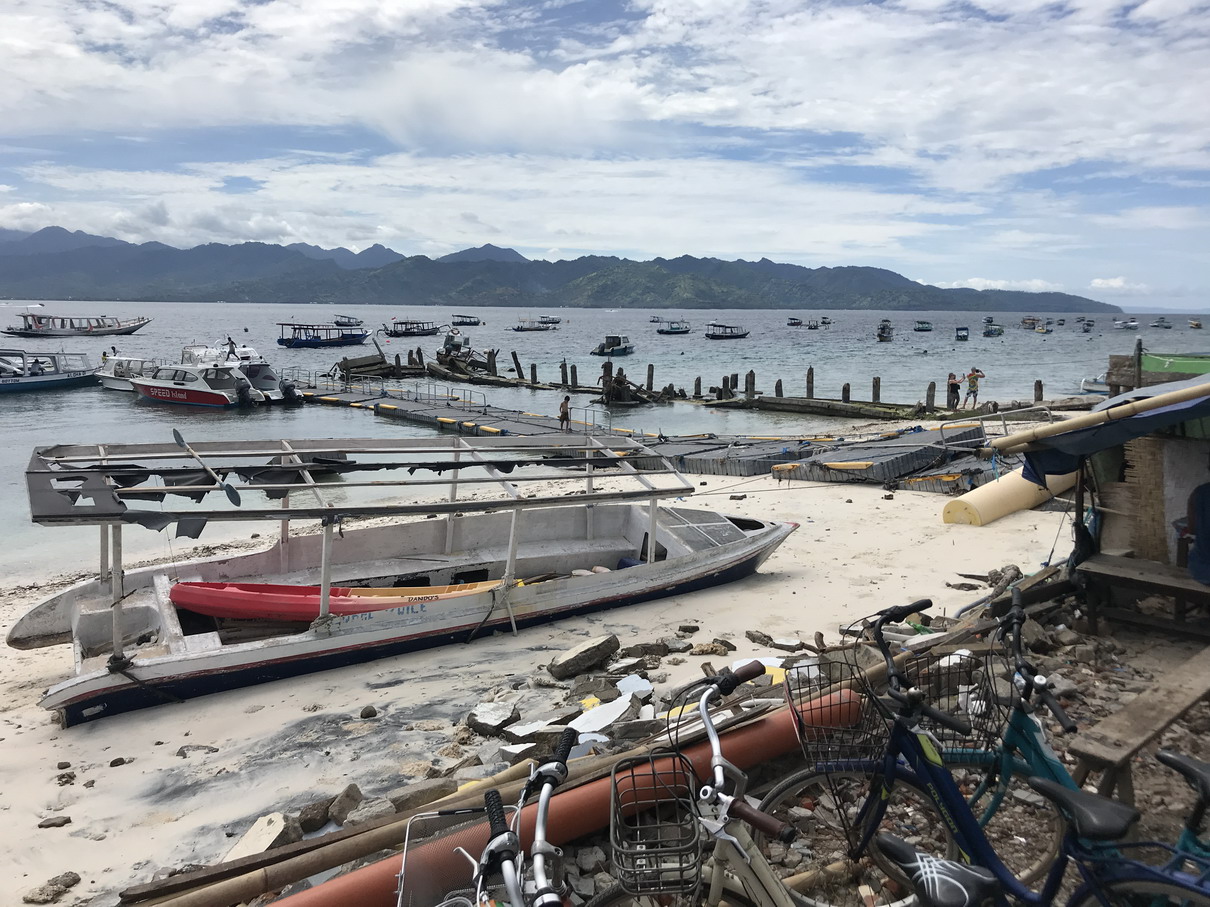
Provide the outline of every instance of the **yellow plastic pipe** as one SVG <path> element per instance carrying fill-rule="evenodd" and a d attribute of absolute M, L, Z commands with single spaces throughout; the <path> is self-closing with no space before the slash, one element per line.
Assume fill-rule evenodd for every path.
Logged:
<path fill-rule="evenodd" d="M 1047 489 L 1024 478 L 1022 468 L 1001 477 L 995 481 L 976 488 L 948 502 L 943 508 L 942 519 L 944 523 L 984 526 L 1004 516 L 1023 510 L 1031 509 L 1074 486 L 1077 476 L 1077 472 L 1047 477 Z"/>

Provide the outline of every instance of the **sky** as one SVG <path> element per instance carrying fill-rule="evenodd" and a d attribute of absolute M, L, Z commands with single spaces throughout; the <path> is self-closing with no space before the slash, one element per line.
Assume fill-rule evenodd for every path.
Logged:
<path fill-rule="evenodd" d="M 683 255 L 772 260 L 810 266 L 881 266 L 934 286 L 1064 291 L 1110 302 L 1210 311 L 1210 4 L 1201 0 L 881 0 L 532 0 L 8 0 L 0 33 L 0 227 L 32 231 L 48 225 L 185 248 L 206 242 L 302 242 L 360 250 L 378 242 L 406 255 L 440 255 L 489 242 L 546 260 L 601 254 L 642 260 Z"/>

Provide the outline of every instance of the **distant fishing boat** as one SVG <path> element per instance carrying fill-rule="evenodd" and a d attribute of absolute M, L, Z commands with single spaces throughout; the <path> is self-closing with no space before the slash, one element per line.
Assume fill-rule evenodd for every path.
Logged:
<path fill-rule="evenodd" d="M 913 329 L 916 332 L 929 332 L 933 331 L 933 326 L 931 322 L 926 320 L 917 320 Z"/>
<path fill-rule="evenodd" d="M 894 333 L 894 328 L 889 319 L 882 319 L 876 331 L 876 338 L 878 342 L 889 342 L 893 341 Z"/>
<path fill-rule="evenodd" d="M 1188 323 L 1189 329 L 1202 329 L 1203 326 L 1201 321 L 1197 319 L 1189 319 Z"/>
<path fill-rule="evenodd" d="M 521 319 L 517 325 L 512 328 L 513 331 L 520 332 L 538 332 L 556 330 L 558 326 L 551 324 L 542 322 L 538 320 L 525 319 Z"/>
<path fill-rule="evenodd" d="M 337 314 L 333 319 L 333 324 L 339 327 L 345 328 L 352 327 L 361 327 L 364 323 L 362 319 L 353 316 Z"/>
<path fill-rule="evenodd" d="M 603 341 L 590 351 L 592 355 L 611 357 L 616 356 L 630 355 L 634 352 L 634 348 L 626 335 L 606 335 Z"/>
<path fill-rule="evenodd" d="M 276 342 L 280 346 L 288 348 L 319 348 L 358 345 L 364 343 L 370 335 L 369 331 L 363 328 L 346 328 L 331 324 L 308 324 L 292 322 L 278 323 L 280 335 Z"/>
<path fill-rule="evenodd" d="M 539 324 L 556 325 L 561 324 L 563 320 L 561 317 L 549 315 L 539 315 L 538 320 Z"/>
<path fill-rule="evenodd" d="M 656 332 L 662 335 L 678 335 L 689 334 L 691 331 L 691 326 L 688 321 L 670 320 L 666 322 L 663 322 Z"/>
<path fill-rule="evenodd" d="M 465 314 L 454 314 L 452 317 L 452 325 L 457 327 L 466 326 L 478 326 L 482 324 L 481 319 L 476 316 Z"/>
<path fill-rule="evenodd" d="M 789 317 L 787 321 L 787 326 L 794 327 L 803 326 L 803 319 L 796 317 Z"/>
<path fill-rule="evenodd" d="M 1167 317 L 1161 315 L 1149 324 L 1149 327 L 1165 329 L 1171 329 L 1174 325 L 1165 318 Z"/>
<path fill-rule="evenodd" d="M 393 338 L 423 336 L 431 336 L 449 329 L 449 325 L 438 325 L 432 322 L 407 320 L 392 320 L 391 324 L 383 324 L 379 332 Z"/>
<path fill-rule="evenodd" d="M 964 341 L 969 341 L 969 327 L 960 326 L 955 328 L 955 341 L 963 342 Z"/>
<path fill-rule="evenodd" d="M 818 330 L 819 326 L 819 322 L 813 319 L 809 319 L 805 325 L 808 330 Z"/>
<path fill-rule="evenodd" d="M 749 335 L 749 331 L 740 326 L 728 325 L 713 322 L 708 324 L 704 335 L 706 339 L 721 340 L 741 339 L 745 338 Z"/>
<path fill-rule="evenodd" d="M 1004 335 L 1004 327 L 1000 325 L 992 323 L 985 323 L 982 333 L 983 337 L 998 337 Z"/>

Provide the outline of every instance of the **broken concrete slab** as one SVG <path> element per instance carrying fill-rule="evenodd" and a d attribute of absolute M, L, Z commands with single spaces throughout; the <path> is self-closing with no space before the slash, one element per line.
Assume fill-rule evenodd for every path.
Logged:
<path fill-rule="evenodd" d="M 396 811 L 401 812 L 427 804 L 453 793 L 457 790 L 457 784 L 451 778 L 435 778 L 417 781 L 402 787 L 391 790 L 386 794 L 386 798 L 391 801 Z"/>
<path fill-rule="evenodd" d="M 633 694 L 624 694 L 616 700 L 586 711 L 567 725 L 580 733 L 590 733 L 601 732 L 615 722 L 636 717 L 641 704 Z"/>
<path fill-rule="evenodd" d="M 288 819 L 283 813 L 276 812 L 258 818 L 223 858 L 227 862 L 267 851 L 272 848 L 287 843 L 293 843 L 302 839 L 302 831 L 297 820 Z"/>
<path fill-rule="evenodd" d="M 481 735 L 491 737 L 500 735 L 504 727 L 519 720 L 520 713 L 515 703 L 511 701 L 503 702 L 486 702 L 478 704 L 468 715 L 466 721 L 467 726 Z"/>
<path fill-rule="evenodd" d="M 552 661 L 547 668 L 550 674 L 557 679 L 567 679 L 583 673 L 605 663 L 621 647 L 617 635 L 610 634 L 585 641 Z"/>

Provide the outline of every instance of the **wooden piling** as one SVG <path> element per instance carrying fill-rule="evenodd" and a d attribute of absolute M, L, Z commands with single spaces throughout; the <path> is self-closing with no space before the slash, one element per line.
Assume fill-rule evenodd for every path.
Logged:
<path fill-rule="evenodd" d="M 814 399 L 814 368 L 809 366 L 806 376 L 806 399 Z"/>
<path fill-rule="evenodd" d="M 577 387 L 579 386 L 577 370 L 577 366 L 573 364 L 570 367 L 571 387 Z"/>
<path fill-rule="evenodd" d="M 779 398 L 783 396 L 783 384 L 781 379 L 777 379 L 775 383 L 774 390 L 775 396 Z"/>
<path fill-rule="evenodd" d="M 850 402 L 850 383 L 845 383 L 842 388 L 842 402 L 846 403 Z"/>
<path fill-rule="evenodd" d="M 872 378 L 872 384 L 871 399 L 873 403 L 880 403 L 880 377 L 876 376 Z"/>
<path fill-rule="evenodd" d="M 1043 382 L 1039 379 L 1034 382 L 1034 402 L 1039 403 L 1044 399 Z"/>
<path fill-rule="evenodd" d="M 745 376 L 745 396 L 750 399 L 755 396 L 756 388 L 756 378 L 754 370 L 750 370 Z"/>
<path fill-rule="evenodd" d="M 935 408 L 936 382 L 934 381 L 929 383 L 926 392 L 926 408 L 931 411 Z"/>
<path fill-rule="evenodd" d="M 730 377 L 730 382 L 728 386 L 733 390 L 737 389 L 739 385 L 739 373 L 732 373 Z"/>
<path fill-rule="evenodd" d="M 488 371 L 491 376 L 498 377 L 497 358 L 498 350 L 494 349 L 490 349 L 487 355 L 488 367 Z"/>
<path fill-rule="evenodd" d="M 602 382 L 603 387 L 607 387 L 612 380 L 613 376 L 613 363 L 607 359 L 602 365 Z"/>
<path fill-rule="evenodd" d="M 512 351 L 512 360 L 514 364 L 515 373 L 518 380 L 524 380 L 524 371 L 521 365 L 517 351 Z"/>
<path fill-rule="evenodd" d="M 531 363 L 530 368 L 530 384 L 536 385 L 539 383 L 538 380 L 536 364 Z"/>
<path fill-rule="evenodd" d="M 560 368 L 561 386 L 568 387 L 568 365 L 565 359 L 560 363 Z"/>
<path fill-rule="evenodd" d="M 649 392 L 653 390 L 654 384 L 654 364 L 648 364 L 647 369 L 646 388 Z"/>
<path fill-rule="evenodd" d="M 695 399 L 700 399 L 702 395 L 702 384 L 701 377 L 699 376 L 695 378 L 693 395 Z"/>

